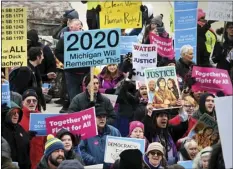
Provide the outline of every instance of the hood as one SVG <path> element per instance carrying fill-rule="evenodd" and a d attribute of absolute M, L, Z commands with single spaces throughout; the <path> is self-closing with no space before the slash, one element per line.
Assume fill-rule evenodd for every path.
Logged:
<path fill-rule="evenodd" d="M 11 157 L 11 150 L 9 145 L 7 141 L 2 137 L 1 138 L 1 144 L 2 152 L 2 156 L 7 158 L 10 159 Z"/>
<path fill-rule="evenodd" d="M 214 97 L 214 98 L 216 97 L 212 94 L 208 93 L 204 93 L 200 96 L 199 105 L 199 109 L 202 114 L 204 114 L 206 111 L 205 102 L 207 97 L 210 96 Z"/>
<path fill-rule="evenodd" d="M 27 37 L 29 45 L 30 43 L 29 47 L 30 47 L 34 46 L 32 47 L 40 46 L 38 33 L 37 32 L 36 30 L 32 29 L 33 30 L 29 30 L 27 33 Z"/>
<path fill-rule="evenodd" d="M 22 119 L 23 113 L 23 112 L 21 108 L 16 104 L 13 102 L 11 102 L 11 107 L 7 113 L 5 118 L 5 122 L 9 124 L 12 124 L 11 118 L 10 118 L 9 114 L 12 110 L 17 109 L 19 110 L 19 118 L 18 122 L 19 124 Z"/>
<path fill-rule="evenodd" d="M 76 140 L 75 135 L 68 131 L 67 129 L 63 128 L 61 130 L 60 129 L 56 135 L 57 138 L 60 139 L 65 135 L 70 135 L 70 136 L 72 140 L 73 147 L 76 146 Z"/>

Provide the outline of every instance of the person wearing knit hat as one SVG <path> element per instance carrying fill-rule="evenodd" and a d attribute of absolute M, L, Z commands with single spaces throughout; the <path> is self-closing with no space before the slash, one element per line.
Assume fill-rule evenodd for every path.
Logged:
<path fill-rule="evenodd" d="M 149 145 L 146 152 L 143 156 L 143 163 L 144 169 L 159 169 L 163 167 L 167 167 L 167 165 L 166 160 L 164 156 L 165 154 L 165 150 L 161 143 L 155 142 L 154 142 L 150 144 Z"/>
<path fill-rule="evenodd" d="M 25 107 L 29 109 L 31 111 L 35 111 L 37 107 L 38 103 L 38 97 L 35 91 L 36 90 L 30 89 L 29 89 L 25 91 L 22 96 L 23 104 L 22 102 L 23 107 Z"/>
<path fill-rule="evenodd" d="M 129 136 L 132 138 L 136 138 L 143 139 L 144 137 L 144 124 L 139 121 L 133 121 L 130 123 L 129 130 Z"/>
<path fill-rule="evenodd" d="M 129 150 L 125 150 L 120 153 L 119 169 L 142 169 L 142 152 L 141 154 L 140 150 L 136 149 L 127 149 Z"/>
<path fill-rule="evenodd" d="M 62 141 L 57 138 L 56 138 L 51 134 L 50 133 L 47 137 L 47 142 L 45 144 L 45 148 L 44 155 L 41 160 L 37 167 L 37 169 L 56 169 L 59 165 L 61 162 L 65 160 L 64 151 L 64 146 L 62 142 Z"/>
<path fill-rule="evenodd" d="M 57 169 L 84 169 L 84 166 L 77 160 L 66 160 L 62 161 L 60 165 L 59 165 Z"/>

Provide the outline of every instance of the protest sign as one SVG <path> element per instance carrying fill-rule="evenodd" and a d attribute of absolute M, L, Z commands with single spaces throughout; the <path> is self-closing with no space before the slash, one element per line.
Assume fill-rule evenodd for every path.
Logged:
<path fill-rule="evenodd" d="M 233 3 L 232 1 L 226 2 L 220 1 L 222 2 L 218 1 L 220 2 L 208 2 L 208 9 L 206 15 L 206 19 L 209 20 L 226 21 L 232 22 L 233 20 Z"/>
<path fill-rule="evenodd" d="M 211 146 L 217 143 L 219 139 L 219 136 L 217 123 L 214 119 L 214 118 L 209 115 L 205 113 L 200 117 L 200 118 L 196 124 L 190 132 L 188 136 L 189 138 L 193 138 L 197 143 L 198 145 L 198 149 L 201 150 L 206 147 L 209 146 Z"/>
<path fill-rule="evenodd" d="M 103 169 L 103 164 L 96 164 L 98 165 L 94 165 L 84 166 L 84 169 Z"/>
<path fill-rule="evenodd" d="M 150 44 L 156 44 L 157 46 L 157 53 L 162 57 L 166 57 L 170 59 L 173 59 L 174 57 L 173 41 L 172 38 L 164 38 L 157 35 L 153 33 L 151 33 L 149 34 Z"/>
<path fill-rule="evenodd" d="M 193 168 L 192 164 L 193 166 L 193 161 L 189 160 L 187 161 L 178 161 L 177 164 L 182 166 L 186 169 L 192 169 Z"/>
<path fill-rule="evenodd" d="M 96 136 L 98 134 L 97 129 L 96 122 L 95 109 L 93 108 L 88 108 L 90 109 L 82 110 L 82 111 L 70 114 L 53 117 L 50 117 L 46 118 L 46 124 L 47 134 L 56 134 L 60 129 L 64 128 L 73 133 L 74 134 L 81 134 L 83 140 L 84 139 L 85 139 Z"/>
<path fill-rule="evenodd" d="M 219 132 L 220 136 L 221 143 L 223 154 L 225 165 L 226 168 L 233 168 L 232 159 L 233 158 L 232 147 L 233 140 L 231 139 L 233 138 L 232 133 L 232 113 L 233 107 L 232 102 L 233 98 L 232 96 L 229 96 L 225 97 L 214 98 L 215 103 L 215 107 L 218 125 Z"/>
<path fill-rule="evenodd" d="M 147 68 L 157 67 L 157 49 L 156 44 L 141 44 L 133 43 L 132 49 L 133 59 L 132 58 L 133 67 L 135 70 L 136 74 L 137 75 L 133 76 L 133 80 L 138 81 L 144 81 L 144 69 Z"/>
<path fill-rule="evenodd" d="M 64 68 L 66 69 L 84 67 L 90 67 L 111 64 L 115 64 L 120 62 L 120 38 L 121 32 L 118 28 L 116 29 L 111 29 L 91 30 L 87 31 L 69 32 L 64 32 Z"/>
<path fill-rule="evenodd" d="M 2 80 L 2 82 L 1 87 L 2 85 L 1 90 L 1 104 L 5 104 L 6 103 L 8 107 L 11 107 L 10 92 L 9 82 L 6 80 Z"/>
<path fill-rule="evenodd" d="M 115 106 L 117 99 L 118 95 L 108 94 L 101 94 L 107 97 L 109 99 L 110 99 L 111 102 L 113 107 L 115 107 Z"/>
<path fill-rule="evenodd" d="M 27 66 L 27 8 L 21 7 L 9 7 L 5 8 L 2 8 L 2 16 L 1 14 L 2 22 L 1 30 L 2 32 L 2 67 L 16 67 Z"/>
<path fill-rule="evenodd" d="M 59 116 L 62 114 L 48 113 L 30 113 L 29 130 L 34 131 L 38 132 L 37 133 L 37 136 L 45 136 L 47 135 L 46 128 L 46 121 L 44 120 L 48 117 Z"/>
<path fill-rule="evenodd" d="M 174 37 L 175 55 L 177 61 L 180 57 L 180 49 L 183 45 L 187 45 L 187 44 L 191 45 L 194 49 L 193 53 L 194 53 L 193 61 L 196 62 L 196 58 L 197 34 L 197 6 L 198 2 L 179 2 L 175 1 L 174 4 L 174 14 L 175 22 L 174 20 L 175 32 Z"/>
<path fill-rule="evenodd" d="M 124 55 L 130 53 L 128 52 L 132 52 L 132 46 L 135 41 L 136 44 L 137 40 L 137 36 L 121 36 L 121 41 L 120 45 L 121 51 L 121 55 Z"/>
<path fill-rule="evenodd" d="M 119 28 L 123 29 L 132 28 L 141 28 L 142 26 L 142 14 L 140 8 L 140 7 L 142 4 L 139 0 L 138 2 L 128 1 L 118 2 L 112 1 L 102 1 L 104 2 L 100 2 L 101 10 L 99 14 L 100 22 L 100 28 Z"/>
<path fill-rule="evenodd" d="M 104 158 L 104 162 L 109 163 L 113 163 L 118 159 L 121 152 L 128 149 L 139 149 L 144 155 L 145 149 L 145 139 L 126 138 L 120 137 L 116 137 L 110 136 L 108 135 L 106 139 L 105 152 Z"/>
<path fill-rule="evenodd" d="M 174 66 L 168 66 L 164 67 L 150 68 L 144 69 L 145 76 L 145 80 L 147 88 L 149 103 L 152 103 L 152 105 L 155 110 L 162 109 L 167 109 L 178 108 L 177 101 L 179 97 L 180 99 L 180 94 L 178 82 L 177 80 L 176 71 Z"/>
<path fill-rule="evenodd" d="M 216 94 L 216 92 L 221 91 L 227 95 L 232 95 L 232 85 L 231 80 L 227 71 L 222 69 L 213 68 L 209 68 L 194 66 L 192 72 L 192 77 L 195 78 L 196 82 L 196 83 L 192 85 L 192 91 L 207 91 L 211 93 Z"/>

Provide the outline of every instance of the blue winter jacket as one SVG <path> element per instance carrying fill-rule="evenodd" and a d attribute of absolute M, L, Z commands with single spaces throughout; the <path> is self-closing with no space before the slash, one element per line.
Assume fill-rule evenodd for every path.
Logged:
<path fill-rule="evenodd" d="M 105 129 L 104 129 L 103 133 L 99 133 L 97 136 L 84 140 L 81 141 L 80 146 L 81 153 L 84 163 L 87 165 L 103 164 L 104 162 L 104 157 L 106 140 L 106 136 L 108 135 L 112 136 L 121 137 L 119 130 L 114 127 L 110 125 L 106 125 Z"/>

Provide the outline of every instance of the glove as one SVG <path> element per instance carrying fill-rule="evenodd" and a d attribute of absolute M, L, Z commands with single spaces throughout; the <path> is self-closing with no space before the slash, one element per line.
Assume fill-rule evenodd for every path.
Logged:
<path fill-rule="evenodd" d="M 112 88 L 108 89 L 106 89 L 105 92 L 107 94 L 114 94 L 116 91 L 116 89 Z"/>
<path fill-rule="evenodd" d="M 129 53 L 125 55 L 124 61 L 132 62 L 132 53 L 130 51 Z"/>
<path fill-rule="evenodd" d="M 131 79 L 133 75 L 134 77 L 136 74 L 135 70 L 137 69 L 132 69 L 129 73 L 129 74 L 128 78 Z"/>
<path fill-rule="evenodd" d="M 99 5 L 98 4 L 95 10 L 98 14 L 101 10 L 101 6 Z"/>
<path fill-rule="evenodd" d="M 215 94 L 219 97 L 224 97 L 225 95 L 223 91 L 219 91 Z"/>
<path fill-rule="evenodd" d="M 75 136 L 75 140 L 74 147 L 79 145 L 79 144 L 81 140 L 81 134 L 76 134 Z"/>
<path fill-rule="evenodd" d="M 180 118 L 181 122 L 184 122 L 188 120 L 188 116 L 187 112 L 181 112 L 183 113 L 179 113 Z"/>
<path fill-rule="evenodd" d="M 145 6 L 143 5 L 140 6 L 140 11 L 143 12 L 145 11 Z"/>
<path fill-rule="evenodd" d="M 213 20 L 209 20 L 207 23 L 210 25 L 215 22 L 217 22 Z"/>
<path fill-rule="evenodd" d="M 29 140 L 33 140 L 31 139 L 36 136 L 37 132 L 35 131 L 28 131 L 29 139 Z"/>

